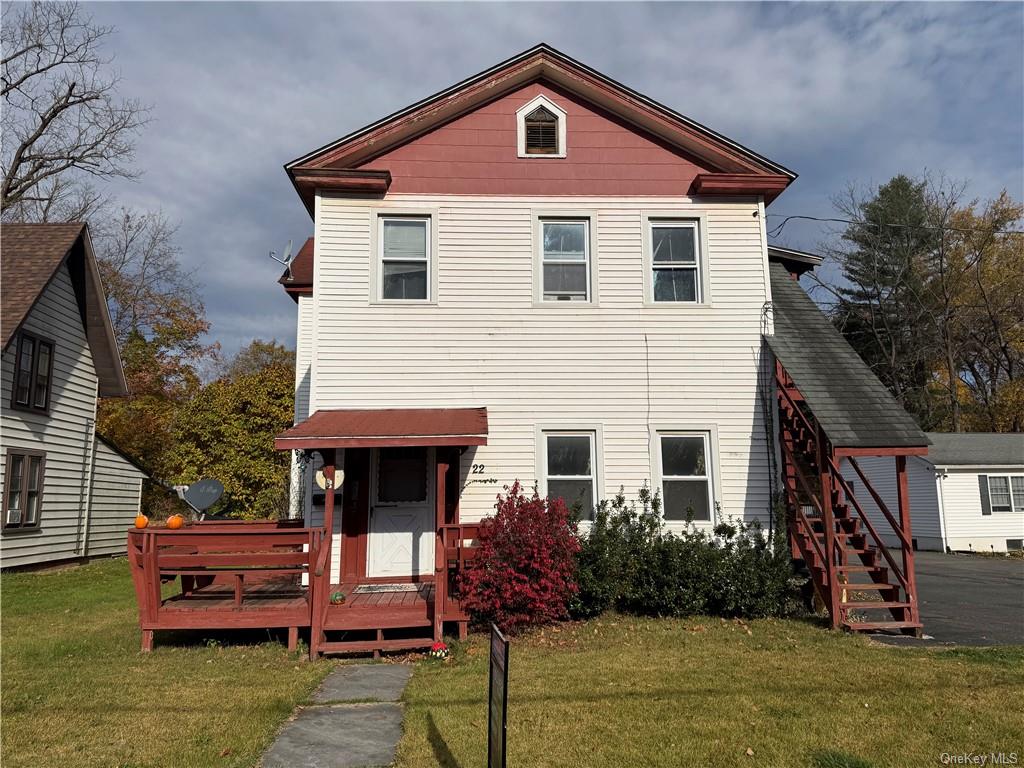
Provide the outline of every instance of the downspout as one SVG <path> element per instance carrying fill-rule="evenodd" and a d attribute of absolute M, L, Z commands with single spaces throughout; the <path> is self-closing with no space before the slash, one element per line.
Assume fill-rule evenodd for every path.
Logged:
<path fill-rule="evenodd" d="M 86 443 L 83 459 L 83 479 L 80 497 L 80 507 L 82 511 L 80 518 L 79 540 L 75 550 L 81 557 L 87 557 L 87 552 L 91 514 L 93 477 L 95 472 L 96 445 L 95 426 L 95 420 L 91 418 L 86 421 L 87 428 Z"/>
<path fill-rule="evenodd" d="M 936 476 L 936 485 L 937 503 L 939 516 L 940 536 L 942 542 L 943 552 L 948 552 L 949 548 L 947 540 L 945 513 L 943 497 L 943 480 L 945 473 L 937 467 L 935 468 Z"/>

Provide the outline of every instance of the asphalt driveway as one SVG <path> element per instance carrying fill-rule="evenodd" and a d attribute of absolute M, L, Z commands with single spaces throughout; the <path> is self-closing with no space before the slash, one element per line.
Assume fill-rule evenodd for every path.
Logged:
<path fill-rule="evenodd" d="M 1024 558 L 998 558 L 930 552 L 917 552 L 915 558 L 919 605 L 925 634 L 933 638 L 930 643 L 978 646 L 1012 644 L 1024 645 Z M 884 642 L 899 644 L 919 642 L 909 638 L 875 636 Z"/>

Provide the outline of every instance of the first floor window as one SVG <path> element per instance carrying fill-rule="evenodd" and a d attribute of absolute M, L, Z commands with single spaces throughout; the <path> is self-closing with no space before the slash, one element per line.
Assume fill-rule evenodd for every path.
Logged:
<path fill-rule="evenodd" d="M 575 433 L 545 433 L 546 492 L 549 498 L 562 498 L 570 508 L 578 508 L 581 519 L 592 519 L 596 496 L 594 467 L 595 437 L 593 432 Z"/>
<path fill-rule="evenodd" d="M 992 513 L 1019 512 L 1024 512 L 1024 476 L 988 476 L 989 506 Z"/>
<path fill-rule="evenodd" d="M 4 495 L 4 528 L 33 528 L 39 525 L 45 456 L 43 452 L 17 449 L 10 449 L 7 455 Z"/>
<path fill-rule="evenodd" d="M 708 440 L 707 434 L 659 434 L 663 509 L 664 520 L 683 521 L 690 519 L 697 521 L 711 521 L 711 491 Z"/>
<path fill-rule="evenodd" d="M 19 335 L 16 355 L 12 399 L 12 406 L 47 412 L 49 406 L 50 384 L 52 373 L 53 343 L 23 332 Z"/>
<path fill-rule="evenodd" d="M 426 300 L 428 296 L 430 250 L 429 219 L 422 217 L 380 217 L 380 238 L 381 247 L 380 298 L 386 300 Z"/>
<path fill-rule="evenodd" d="M 544 301 L 590 301 L 590 253 L 589 222 L 585 220 L 566 220 L 544 219 L 541 223 L 542 291 Z"/>
<path fill-rule="evenodd" d="M 702 301 L 700 280 L 698 222 L 691 220 L 670 221 L 654 220 L 650 222 L 650 240 L 653 301 L 658 302 L 698 303 Z"/>

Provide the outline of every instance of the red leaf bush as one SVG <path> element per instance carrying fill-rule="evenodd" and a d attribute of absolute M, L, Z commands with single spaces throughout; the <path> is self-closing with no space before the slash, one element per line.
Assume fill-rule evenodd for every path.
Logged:
<path fill-rule="evenodd" d="M 580 548 L 576 525 L 563 499 L 542 499 L 535 490 L 532 496 L 525 496 L 518 481 L 503 495 L 499 495 L 494 516 L 483 521 L 478 540 L 478 555 L 459 576 L 458 585 L 464 606 L 477 623 L 495 622 L 504 632 L 514 633 L 531 627 L 553 623 L 567 617 L 567 604 L 577 590 L 575 578 L 576 555 Z"/>

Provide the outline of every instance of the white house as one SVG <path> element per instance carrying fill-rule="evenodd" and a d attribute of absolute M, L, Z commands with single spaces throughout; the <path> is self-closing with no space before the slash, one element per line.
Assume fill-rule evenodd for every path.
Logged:
<path fill-rule="evenodd" d="M 139 510 L 144 472 L 95 431 L 97 396 L 114 397 L 126 394 L 125 381 L 86 224 L 71 224 L 4 224 L 0 230 L 2 241 L 2 372 L 0 388 L 0 485 L 3 489 L 0 564 L 3 568 L 33 565 L 123 553 L 126 547 L 125 532 Z"/>
<path fill-rule="evenodd" d="M 814 362 L 800 365 L 801 338 L 767 348 L 762 339 L 774 337 L 773 282 L 800 294 L 826 329 L 832 328 L 791 278 L 820 261 L 813 256 L 767 246 L 766 207 L 797 177 L 792 171 L 542 44 L 285 165 L 315 229 L 280 282 L 298 305 L 296 426 L 276 439 L 277 448 L 296 450 L 296 503 L 309 524 L 333 526 L 332 582 L 426 581 L 442 574 L 443 529 L 492 515 L 496 494 L 514 482 L 591 507 L 622 487 L 632 496 L 645 484 L 661 491 L 665 528 L 681 531 L 689 514 L 705 530 L 726 519 L 770 521 L 779 479 L 775 409 L 776 358 L 786 357 L 794 377 L 810 383 Z M 925 451 L 926 440 L 837 333 L 828 343 L 849 351 L 843 365 L 874 387 L 864 417 L 905 428 L 895 443 L 885 427 L 837 436 L 833 445 L 861 452 L 884 446 L 890 456 Z M 321 461 L 340 478 L 328 496 L 312 480 Z M 857 409 L 839 393 L 832 424 Z M 809 313 L 796 297 L 790 317 L 802 319 Z M 808 405 L 826 401 L 808 384 Z"/>
<path fill-rule="evenodd" d="M 911 457 L 907 466 L 912 515 L 912 536 L 916 547 L 924 550 L 1001 552 L 1024 549 L 1024 434 L 964 433 L 928 433 L 931 443 L 927 457 Z M 895 503 L 895 474 L 877 459 L 860 460 L 861 467 L 886 504 L 892 507 Z M 881 523 L 882 516 L 872 498 L 866 493 L 861 499 L 872 518 Z M 852 479 L 853 475 L 848 469 L 845 474 Z M 890 535 L 887 543 L 895 543 Z"/>

